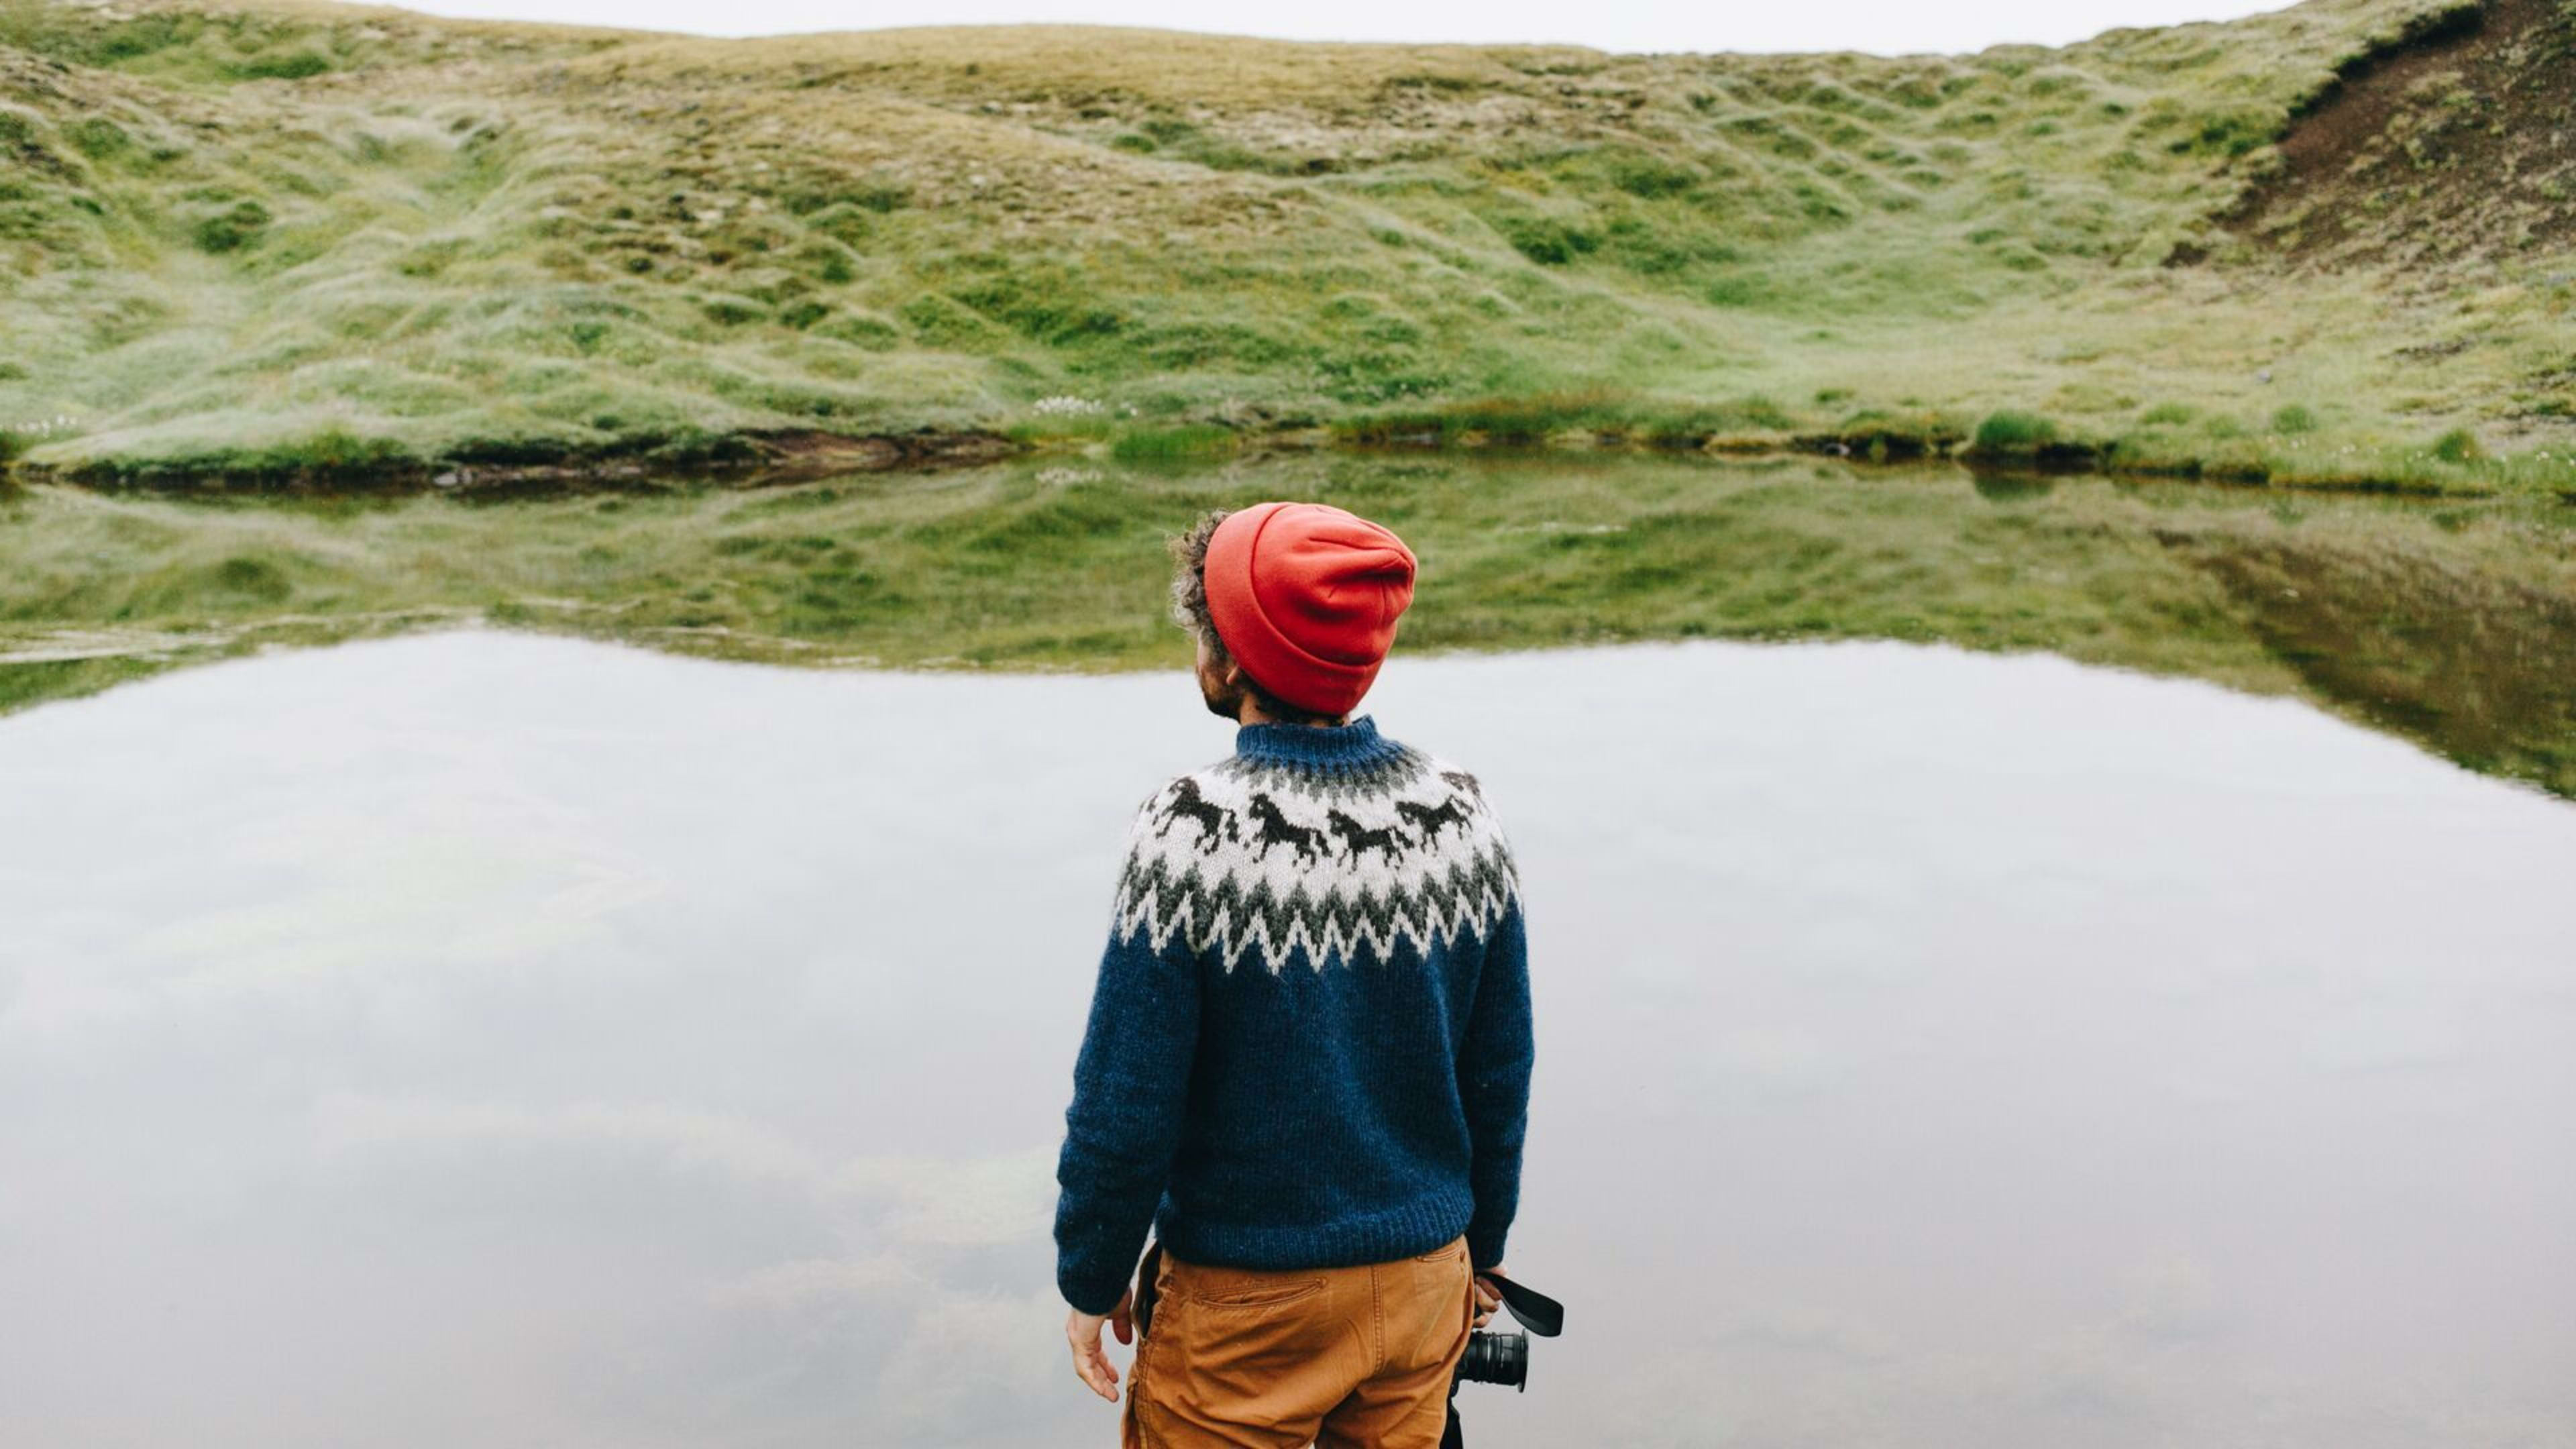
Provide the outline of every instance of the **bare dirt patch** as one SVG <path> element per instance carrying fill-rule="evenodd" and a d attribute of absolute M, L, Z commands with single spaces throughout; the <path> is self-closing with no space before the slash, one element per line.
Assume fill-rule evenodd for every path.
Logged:
<path fill-rule="evenodd" d="M 2223 223 L 2267 253 L 2319 267 L 2436 265 L 2470 255 L 2497 257 L 2576 244 L 2576 5 L 2563 0 L 2491 0 L 2418 39 L 2357 63 L 2293 124 L 2280 143 L 2280 173 L 2248 193 Z"/>

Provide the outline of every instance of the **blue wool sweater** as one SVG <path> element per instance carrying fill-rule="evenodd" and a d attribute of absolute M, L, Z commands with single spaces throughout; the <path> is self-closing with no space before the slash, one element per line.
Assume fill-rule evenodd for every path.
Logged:
<path fill-rule="evenodd" d="M 1150 1226 L 1174 1256 L 1191 1263 L 1271 1270 L 1371 1264 L 1429 1252 L 1464 1234 L 1479 1266 L 1499 1263 L 1515 1210 L 1534 1045 L 1519 881 L 1504 835 L 1472 774 L 1379 733 L 1371 715 L 1337 726 L 1239 725 L 1234 755 L 1173 779 L 1139 805 L 1130 826 L 1059 1159 L 1058 1288 L 1076 1309 L 1106 1314 L 1125 1292 Z"/>

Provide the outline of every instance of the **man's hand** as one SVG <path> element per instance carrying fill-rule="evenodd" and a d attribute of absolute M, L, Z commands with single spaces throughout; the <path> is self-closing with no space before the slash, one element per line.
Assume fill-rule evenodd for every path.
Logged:
<path fill-rule="evenodd" d="M 1473 1328 L 1482 1329 L 1502 1302 L 1499 1293 L 1488 1284 L 1487 1279 L 1506 1277 L 1502 1265 L 1496 1263 L 1493 1267 L 1477 1271 L 1474 1289 L 1479 1311 L 1473 1321 Z"/>
<path fill-rule="evenodd" d="M 1066 1328 L 1076 1374 L 1096 1393 L 1112 1403 L 1118 1400 L 1118 1370 L 1107 1358 L 1101 1340 L 1102 1326 L 1111 1325 L 1122 1344 L 1133 1343 L 1132 1313 L 1133 1293 L 1131 1288 L 1106 1317 L 1074 1310 L 1069 1317 Z"/>

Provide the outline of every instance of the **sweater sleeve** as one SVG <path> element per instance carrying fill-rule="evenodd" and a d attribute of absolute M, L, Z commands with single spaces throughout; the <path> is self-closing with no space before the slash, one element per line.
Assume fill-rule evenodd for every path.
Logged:
<path fill-rule="evenodd" d="M 1162 1195 L 1177 1146 L 1197 1040 L 1201 996 L 1195 957 L 1177 937 L 1158 951 L 1147 928 L 1125 935 L 1126 907 L 1135 894 L 1156 888 L 1143 873 L 1141 846 L 1151 807 L 1150 799 L 1132 822 L 1109 940 L 1101 955 L 1086 1031 L 1074 1068 L 1074 1086 L 1057 1173 L 1060 1191 L 1054 1226 L 1059 1290 L 1070 1305 L 1087 1313 L 1108 1314 L 1125 1292 Z"/>
<path fill-rule="evenodd" d="M 1516 896 L 1501 914 L 1489 936 L 1458 1069 L 1459 1088 L 1468 1121 L 1472 1154 L 1469 1177 L 1476 1205 L 1466 1233 L 1472 1262 L 1482 1268 L 1502 1263 L 1507 1235 L 1516 1211 L 1530 1081 L 1535 1054 L 1523 908 Z"/>

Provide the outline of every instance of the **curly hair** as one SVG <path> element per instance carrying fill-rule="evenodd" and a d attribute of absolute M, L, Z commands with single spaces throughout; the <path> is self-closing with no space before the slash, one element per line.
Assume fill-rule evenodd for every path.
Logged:
<path fill-rule="evenodd" d="M 1214 624 L 1206 597 L 1204 576 L 1207 548 L 1214 531 L 1232 510 L 1214 509 L 1202 514 L 1187 532 L 1168 536 L 1167 542 L 1177 568 L 1171 586 L 1173 620 L 1207 646 L 1214 669 L 1221 674 L 1232 658 Z M 1330 723 L 1341 716 L 1303 709 L 1278 699 L 1251 678 L 1248 669 L 1242 679 L 1262 712 L 1274 718 L 1302 724 Z"/>

